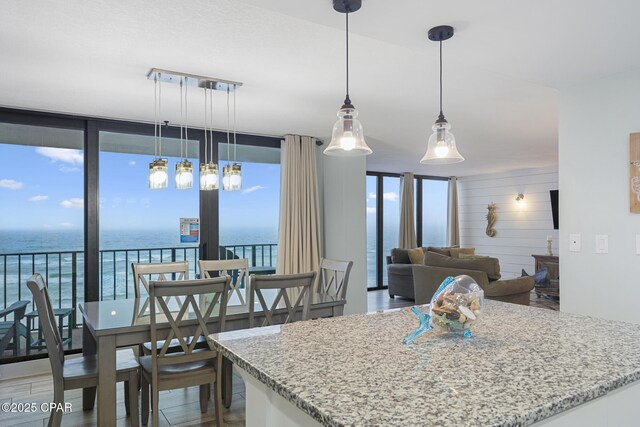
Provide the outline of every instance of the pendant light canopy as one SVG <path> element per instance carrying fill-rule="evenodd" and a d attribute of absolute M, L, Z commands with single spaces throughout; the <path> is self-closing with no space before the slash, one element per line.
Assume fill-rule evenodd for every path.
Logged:
<path fill-rule="evenodd" d="M 429 138 L 427 150 L 420 163 L 425 164 L 448 164 L 461 162 L 465 160 L 460 154 L 457 149 L 454 136 L 450 131 L 451 126 L 445 118 L 442 109 L 442 41 L 446 40 L 452 37 L 454 33 L 453 27 L 449 26 L 438 26 L 429 30 L 428 37 L 430 40 L 439 42 L 440 52 L 440 112 L 438 118 L 432 127 L 433 133 Z"/>
<path fill-rule="evenodd" d="M 336 11 L 345 14 L 346 24 L 346 94 L 344 102 L 337 114 L 339 118 L 334 125 L 332 133 L 332 139 L 329 145 L 324 151 L 324 155 L 348 157 L 367 155 L 372 153 L 372 151 L 365 142 L 363 128 L 359 120 L 357 120 L 358 112 L 351 102 L 349 95 L 349 44 L 348 33 L 349 13 L 359 10 L 361 6 L 361 0 L 333 0 L 333 6 Z"/>

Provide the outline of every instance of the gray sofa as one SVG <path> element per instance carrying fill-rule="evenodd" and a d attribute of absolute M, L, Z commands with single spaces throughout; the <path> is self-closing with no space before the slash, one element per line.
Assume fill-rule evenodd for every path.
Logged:
<path fill-rule="evenodd" d="M 396 249 L 387 257 L 388 289 L 390 297 L 401 296 L 413 300 L 418 304 L 424 304 L 429 303 L 434 293 L 445 278 L 449 276 L 467 275 L 473 278 L 484 291 L 486 298 L 496 300 L 524 305 L 529 305 L 531 291 L 534 287 L 534 280 L 530 277 L 522 277 L 500 281 L 499 263 L 497 259 L 488 257 L 468 259 L 454 258 L 446 255 L 448 248 L 423 248 L 425 255 L 425 264 L 411 264 L 403 255 L 400 250 Z"/>

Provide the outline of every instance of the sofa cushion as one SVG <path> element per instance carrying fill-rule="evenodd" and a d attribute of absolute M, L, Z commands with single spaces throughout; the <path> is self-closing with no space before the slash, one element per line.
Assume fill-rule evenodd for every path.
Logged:
<path fill-rule="evenodd" d="M 425 255 L 427 251 L 428 252 L 434 252 L 443 255 L 447 256 L 451 256 L 450 248 L 440 247 L 434 247 L 428 246 L 430 247 L 426 247 Z"/>
<path fill-rule="evenodd" d="M 467 254 L 461 253 L 458 258 L 463 259 L 472 259 L 485 258 L 489 258 L 489 256 L 472 254 Z"/>
<path fill-rule="evenodd" d="M 425 257 L 425 265 L 430 266 L 456 268 L 463 269 L 485 271 L 490 281 L 499 280 L 501 278 L 499 260 L 496 258 L 481 258 L 467 259 L 453 258 L 429 251 Z"/>
<path fill-rule="evenodd" d="M 413 249 L 409 249 L 407 252 L 411 262 L 411 264 L 418 264 L 423 265 L 424 263 L 425 253 L 422 248 L 417 248 Z"/>
<path fill-rule="evenodd" d="M 451 248 L 450 251 L 451 257 L 456 258 L 461 258 L 461 256 L 459 256 L 463 254 L 468 255 L 475 255 L 475 248 Z"/>
<path fill-rule="evenodd" d="M 392 263 L 395 264 L 411 264 L 411 261 L 409 257 L 408 252 L 406 249 L 395 248 L 391 250 L 391 255 Z"/>

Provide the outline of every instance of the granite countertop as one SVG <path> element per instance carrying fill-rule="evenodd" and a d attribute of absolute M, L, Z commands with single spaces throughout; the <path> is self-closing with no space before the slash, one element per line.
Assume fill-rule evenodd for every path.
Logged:
<path fill-rule="evenodd" d="M 407 309 L 326 319 L 211 335 L 215 345 L 232 361 L 325 426 L 407 426 L 420 425 L 443 426 L 524 426 L 554 415 L 640 379 L 640 325 L 609 321 L 547 310 L 485 300 L 484 310 L 470 340 L 430 331 L 406 347 L 400 341 L 418 326 L 417 318 Z"/>

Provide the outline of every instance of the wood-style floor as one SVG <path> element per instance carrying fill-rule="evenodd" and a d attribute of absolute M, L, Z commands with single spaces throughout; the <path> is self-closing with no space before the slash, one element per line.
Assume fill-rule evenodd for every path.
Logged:
<path fill-rule="evenodd" d="M 26 370 L 24 363 L 14 363 L 11 368 L 21 377 L 8 380 L 0 380 L 0 405 L 6 403 L 35 403 L 38 410 L 33 413 L 15 413 L 0 411 L 0 426 L 47 426 L 48 415 L 40 411 L 40 404 L 53 401 L 53 389 L 52 378 L 50 374 L 32 376 Z M 159 426 L 215 426 L 214 404 L 210 402 L 207 414 L 201 414 L 199 407 L 199 391 L 198 386 L 184 389 L 161 392 L 159 406 L 160 412 Z M 71 403 L 73 411 L 63 416 L 62 426 L 96 426 L 96 411 L 82 411 L 82 390 L 74 390 L 65 392 L 65 402 Z M 238 374 L 234 372 L 233 398 L 231 407 L 223 413 L 226 426 L 235 427 L 245 426 L 245 394 L 244 383 Z M 374 311 L 412 306 L 414 301 L 401 298 L 390 299 L 386 290 L 368 292 L 368 311 Z M 118 426 L 130 426 L 130 420 L 125 414 L 123 384 L 118 384 L 117 395 Z M 532 293 L 531 305 L 558 310 L 558 301 L 543 297 L 539 299 Z M 24 370 L 24 375 L 19 371 Z"/>

